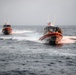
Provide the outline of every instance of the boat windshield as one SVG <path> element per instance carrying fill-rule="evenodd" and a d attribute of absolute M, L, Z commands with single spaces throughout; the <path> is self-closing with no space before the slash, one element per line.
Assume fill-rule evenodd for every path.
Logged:
<path fill-rule="evenodd" d="M 11 25 L 5 25 L 2 27 L 11 27 Z"/>
<path fill-rule="evenodd" d="M 62 33 L 62 30 L 58 27 L 49 26 L 45 28 L 44 29 L 45 33 L 50 32 L 57 32 Z"/>

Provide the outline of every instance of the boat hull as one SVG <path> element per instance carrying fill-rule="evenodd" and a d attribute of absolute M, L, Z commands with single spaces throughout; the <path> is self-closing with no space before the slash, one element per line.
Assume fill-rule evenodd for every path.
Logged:
<path fill-rule="evenodd" d="M 41 37 L 40 40 L 46 40 L 49 44 L 54 45 L 58 44 L 61 40 L 63 36 L 59 33 L 56 32 L 54 33 L 47 34 Z"/>
<path fill-rule="evenodd" d="M 2 30 L 3 34 L 8 35 L 12 33 L 12 29 L 10 28 L 5 28 Z"/>

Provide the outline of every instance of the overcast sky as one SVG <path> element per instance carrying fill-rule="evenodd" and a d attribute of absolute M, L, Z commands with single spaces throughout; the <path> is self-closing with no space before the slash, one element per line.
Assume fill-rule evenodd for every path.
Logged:
<path fill-rule="evenodd" d="M 0 25 L 2 25 L 6 22 L 8 22 L 12 25 L 45 25 L 47 24 L 48 16 L 49 14 L 50 21 L 54 22 L 52 21 L 54 21 L 54 16 L 55 18 L 55 24 L 58 25 L 76 25 L 76 0 L 0 0 Z"/>

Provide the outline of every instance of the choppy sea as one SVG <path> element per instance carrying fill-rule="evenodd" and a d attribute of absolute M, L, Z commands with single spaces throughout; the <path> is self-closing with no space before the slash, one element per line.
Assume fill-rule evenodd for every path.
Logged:
<path fill-rule="evenodd" d="M 53 45 L 55 46 L 47 44 L 46 43 L 45 41 L 40 41 L 39 38 L 43 35 L 43 31 L 45 26 L 12 26 L 13 31 L 11 35 L 6 35 L 2 34 L 2 26 L 0 26 L 0 75 L 76 75 L 76 26 L 70 25 L 71 26 L 67 25 L 68 26 L 60 26 L 63 32 L 63 38 L 61 42 L 60 41 L 59 45 Z"/>

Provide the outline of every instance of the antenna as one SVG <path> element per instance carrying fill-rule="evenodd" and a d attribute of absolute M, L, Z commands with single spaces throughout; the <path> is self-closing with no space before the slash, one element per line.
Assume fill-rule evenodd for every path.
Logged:
<path fill-rule="evenodd" d="M 54 15 L 54 20 L 53 24 L 55 27 L 55 22 L 56 18 Z"/>
<path fill-rule="evenodd" d="M 48 17 L 47 24 L 49 27 L 51 24 L 50 19 L 50 15 L 48 13 Z"/>
<path fill-rule="evenodd" d="M 7 21 L 9 25 L 9 18 L 7 18 Z"/>
<path fill-rule="evenodd" d="M 6 21 L 6 18 L 4 18 L 4 22 L 5 24 L 9 24 L 9 20 L 8 17 Z"/>
<path fill-rule="evenodd" d="M 55 26 L 55 17 L 54 15 L 54 20 L 52 24 L 50 20 L 50 15 L 48 13 L 48 21 L 47 22 L 48 26 Z"/>
<path fill-rule="evenodd" d="M 48 13 L 48 18 L 47 23 L 50 22 L 50 15 Z"/>

